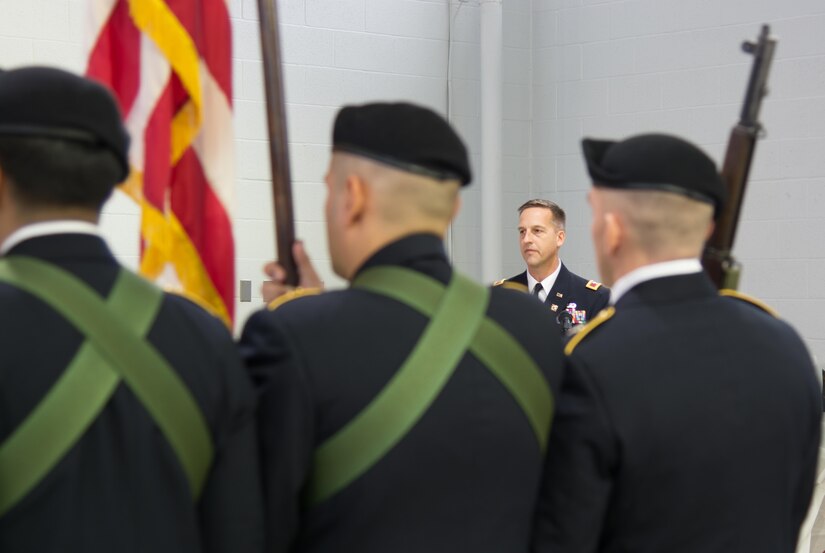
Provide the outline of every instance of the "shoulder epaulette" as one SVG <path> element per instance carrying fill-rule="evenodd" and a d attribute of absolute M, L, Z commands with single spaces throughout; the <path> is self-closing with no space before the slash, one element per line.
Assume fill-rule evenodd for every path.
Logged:
<path fill-rule="evenodd" d="M 505 280 L 496 281 L 493 285 L 494 287 L 498 287 L 515 290 L 515 291 L 527 293 L 528 289 L 526 285 L 516 282 L 509 281 Z"/>
<path fill-rule="evenodd" d="M 760 300 L 732 289 L 722 289 L 718 292 L 720 296 L 731 297 L 751 304 L 759 308 L 769 314 L 777 318 L 780 318 L 778 312 Z"/>
<path fill-rule="evenodd" d="M 276 298 L 267 304 L 267 309 L 271 311 L 276 309 L 286 303 L 298 298 L 308 296 L 321 294 L 322 289 L 318 288 L 297 288 L 288 292 L 287 292 Z"/>
<path fill-rule="evenodd" d="M 597 282 L 592 280 L 590 280 L 586 283 L 585 287 L 589 289 L 595 291 L 600 289 L 603 286 L 602 283 Z"/>
<path fill-rule="evenodd" d="M 570 340 L 566 345 L 564 351 L 565 355 L 570 355 L 580 342 L 596 328 L 612 317 L 615 313 L 615 309 L 612 305 L 602 310 L 590 321 L 581 328 Z"/>

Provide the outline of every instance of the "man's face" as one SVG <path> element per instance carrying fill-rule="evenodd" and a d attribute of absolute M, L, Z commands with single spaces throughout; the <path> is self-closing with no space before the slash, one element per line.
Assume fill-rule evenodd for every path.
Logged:
<path fill-rule="evenodd" d="M 540 207 L 530 207 L 523 210 L 519 218 L 519 232 L 520 250 L 523 258 L 528 267 L 532 269 L 542 269 L 549 270 L 554 268 L 557 260 L 559 250 L 565 240 L 565 231 L 557 229 L 553 219 L 552 210 Z"/>

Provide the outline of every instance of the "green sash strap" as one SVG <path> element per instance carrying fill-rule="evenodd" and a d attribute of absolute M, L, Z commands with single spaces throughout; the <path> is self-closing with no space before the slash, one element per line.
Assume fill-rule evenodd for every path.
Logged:
<path fill-rule="evenodd" d="M 202 414 L 190 392 L 168 363 L 144 338 L 152 325 L 162 302 L 162 293 L 149 283 L 125 270 L 121 271 L 106 302 L 79 279 L 51 264 L 32 258 L 16 256 L 0 260 L 0 280 L 25 290 L 48 304 L 77 328 L 87 338 L 72 361 L 55 384 L 23 422 L 0 446 L 0 515 L 6 512 L 27 494 L 75 444 L 104 407 L 122 378 L 142 403 L 171 444 L 185 471 L 194 497 L 199 497 L 213 454 L 210 434 Z"/>
<path fill-rule="evenodd" d="M 518 342 L 496 323 L 484 316 L 489 300 L 489 290 L 456 273 L 446 290 L 440 282 L 420 273 L 399 267 L 382 266 L 370 269 L 358 275 L 352 286 L 393 298 L 431 318 L 415 348 L 383 390 L 351 421 L 317 448 L 314 454 L 313 471 L 308 485 L 307 498 L 310 504 L 317 504 L 329 498 L 367 471 L 401 440 L 428 409 L 450 377 L 468 349 L 498 378 L 524 411 L 535 433 L 541 452 L 545 450 L 553 409 L 552 393 L 539 368 Z"/>

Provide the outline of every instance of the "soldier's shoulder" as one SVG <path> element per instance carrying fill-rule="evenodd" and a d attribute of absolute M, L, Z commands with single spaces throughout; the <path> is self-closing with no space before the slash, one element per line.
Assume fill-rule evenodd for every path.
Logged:
<path fill-rule="evenodd" d="M 498 288 L 515 290 L 516 291 L 525 293 L 528 292 L 527 286 L 518 282 L 511 281 L 506 279 L 501 279 L 493 283 L 493 287 Z"/>
<path fill-rule="evenodd" d="M 607 289 L 602 283 L 592 280 L 588 280 L 584 285 L 586 289 L 594 291 L 602 291 L 603 293 L 607 291 Z"/>
<path fill-rule="evenodd" d="M 612 305 L 602 310 L 591 320 L 586 324 L 577 327 L 572 336 L 566 344 L 564 349 L 564 353 L 569 356 L 587 339 L 597 334 L 599 330 L 605 327 L 608 322 L 614 317 L 616 311 Z"/>
<path fill-rule="evenodd" d="M 244 333 L 258 331 L 269 332 L 270 327 L 286 325 L 290 326 L 301 320 L 314 318 L 312 314 L 324 308 L 314 304 L 330 293 L 315 289 L 296 289 L 279 296 L 251 314 L 244 325 Z"/>
<path fill-rule="evenodd" d="M 773 317 L 778 319 L 780 318 L 778 312 L 762 301 L 754 297 L 732 289 L 723 289 L 718 292 L 720 296 L 738 301 L 751 306 Z"/>
<path fill-rule="evenodd" d="M 246 332 L 256 331 L 266 333 L 275 328 L 279 329 L 290 328 L 291 332 L 300 334 L 306 328 L 311 328 L 319 325 L 321 321 L 335 321 L 340 322 L 346 314 L 359 311 L 341 301 L 341 296 L 350 293 L 350 289 L 340 290 L 323 290 L 310 288 L 294 290 L 280 296 L 252 314 L 247 320 L 244 327 Z"/>
<path fill-rule="evenodd" d="M 187 294 L 170 291 L 163 291 L 163 300 L 164 310 L 158 315 L 159 319 L 165 315 L 174 313 L 174 317 L 185 317 L 190 327 L 198 328 L 200 332 L 211 336 L 218 335 L 231 336 L 228 326 L 215 310 L 202 301 L 196 299 Z"/>
<path fill-rule="evenodd" d="M 597 281 L 590 279 L 586 279 L 576 274 L 571 272 L 574 279 L 576 288 L 580 291 L 582 289 L 590 293 L 595 293 L 599 295 L 609 294 L 609 288 Z"/>
<path fill-rule="evenodd" d="M 268 311 L 274 311 L 286 305 L 302 298 L 314 297 L 322 294 L 323 290 L 319 288 L 297 288 L 287 292 L 268 303 L 266 307 Z"/>
<path fill-rule="evenodd" d="M 493 287 L 502 287 L 502 288 L 515 290 L 521 292 L 528 292 L 527 284 L 526 273 L 521 273 L 521 274 L 506 278 L 499 279 L 492 284 Z"/>

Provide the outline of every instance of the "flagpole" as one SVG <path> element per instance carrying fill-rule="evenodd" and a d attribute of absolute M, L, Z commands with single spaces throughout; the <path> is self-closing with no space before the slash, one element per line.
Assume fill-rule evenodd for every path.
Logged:
<path fill-rule="evenodd" d="M 286 115 L 276 0 L 258 0 L 258 4 L 267 113 L 272 184 L 272 190 L 278 262 L 286 270 L 286 284 L 298 285 L 298 274 L 291 248 L 295 240 L 294 221 L 287 137 Z"/>

